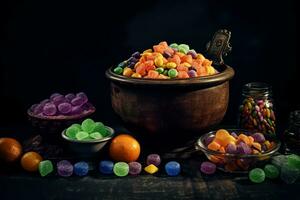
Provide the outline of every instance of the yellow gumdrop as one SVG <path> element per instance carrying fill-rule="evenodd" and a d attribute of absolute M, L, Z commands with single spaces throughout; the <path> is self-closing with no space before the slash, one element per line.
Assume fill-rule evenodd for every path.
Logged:
<path fill-rule="evenodd" d="M 142 76 L 138 73 L 133 73 L 131 76 L 131 77 L 136 78 L 141 78 Z"/>
<path fill-rule="evenodd" d="M 182 63 L 184 67 L 191 67 L 191 64 L 186 62 Z"/>
<path fill-rule="evenodd" d="M 200 60 L 205 60 L 205 58 L 202 54 L 198 53 L 196 58 Z"/>
<path fill-rule="evenodd" d="M 152 53 L 153 52 L 152 49 L 148 49 L 142 52 L 144 53 L 142 54 L 147 53 Z"/>
<path fill-rule="evenodd" d="M 230 136 L 229 132 L 227 130 L 223 129 L 219 129 L 216 133 L 215 137 L 219 139 L 222 139 L 228 137 L 226 136 Z"/>
<path fill-rule="evenodd" d="M 210 67 L 207 67 L 207 71 L 209 75 L 211 75 L 215 74 L 215 70 L 212 66 L 208 66 Z"/>
<path fill-rule="evenodd" d="M 166 65 L 166 66 L 168 69 L 172 69 L 176 68 L 177 64 L 176 66 L 176 63 L 172 62 L 168 62 Z"/>
<path fill-rule="evenodd" d="M 123 75 L 129 77 L 133 74 L 133 72 L 131 68 L 125 67 L 123 71 Z"/>
<path fill-rule="evenodd" d="M 162 67 L 163 65 L 163 61 L 162 57 L 158 56 L 157 56 L 154 61 L 154 64 L 158 67 Z"/>
<path fill-rule="evenodd" d="M 155 165 L 151 164 L 144 168 L 144 169 L 147 173 L 152 174 L 156 173 L 158 170 L 158 169 Z"/>

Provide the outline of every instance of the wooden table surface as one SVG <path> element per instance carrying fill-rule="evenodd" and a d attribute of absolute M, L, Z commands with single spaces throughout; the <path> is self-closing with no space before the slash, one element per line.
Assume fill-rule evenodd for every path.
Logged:
<path fill-rule="evenodd" d="M 129 176 L 119 178 L 113 175 L 106 176 L 99 173 L 97 168 L 99 160 L 89 160 L 92 169 L 87 177 L 78 177 L 74 176 L 66 178 L 59 177 L 55 172 L 49 176 L 41 178 L 37 173 L 33 174 L 27 173 L 19 169 L 2 170 L 0 165 L 0 199 L 53 199 L 150 199 L 240 199 L 293 199 L 297 195 L 300 188 L 300 181 L 290 185 L 286 184 L 279 180 L 272 181 L 268 180 L 260 184 L 251 183 L 248 179 L 247 174 L 231 174 L 220 171 L 213 175 L 205 175 L 199 172 L 199 167 L 201 162 L 206 160 L 205 156 L 197 152 L 190 154 L 182 154 L 180 158 L 174 159 L 181 163 L 182 167 L 182 173 L 176 177 L 168 177 L 165 173 L 163 167 L 156 175 L 149 175 L 144 172 L 140 175 L 135 177 Z M 164 157 L 172 157 L 174 154 L 165 154 Z M 169 158 L 165 160 L 173 160 Z"/>

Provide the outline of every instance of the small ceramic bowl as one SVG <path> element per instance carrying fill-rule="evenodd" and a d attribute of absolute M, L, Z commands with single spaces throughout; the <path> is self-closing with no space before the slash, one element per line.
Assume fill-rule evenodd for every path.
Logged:
<path fill-rule="evenodd" d="M 245 173 L 257 166 L 264 166 L 268 161 L 279 149 L 281 144 L 279 140 L 265 136 L 266 139 L 275 144 L 268 150 L 259 154 L 236 154 L 224 153 L 217 151 L 211 150 L 207 148 L 205 141 L 208 141 L 208 139 L 215 136 L 216 131 L 212 131 L 203 135 L 197 140 L 196 145 L 196 149 L 202 151 L 210 161 L 216 164 L 219 169 L 226 172 L 237 173 Z M 240 129 L 227 129 L 228 132 L 242 133 L 246 135 L 251 135 L 252 132 Z"/>
<path fill-rule="evenodd" d="M 113 138 L 114 134 L 114 129 L 110 128 L 112 127 L 105 126 L 105 127 L 109 132 L 108 136 L 105 137 L 100 139 L 84 140 L 78 140 L 69 138 L 66 134 L 66 130 L 64 130 L 61 134 L 61 135 L 63 139 L 68 145 L 71 151 L 72 151 L 85 157 L 91 157 L 97 154 L 107 143 L 109 141 Z"/>

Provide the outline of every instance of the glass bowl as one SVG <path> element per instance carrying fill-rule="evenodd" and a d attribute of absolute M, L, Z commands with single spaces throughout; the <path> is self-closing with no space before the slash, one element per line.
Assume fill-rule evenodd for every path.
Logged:
<path fill-rule="evenodd" d="M 237 173 L 245 173 L 255 167 L 260 166 L 264 166 L 269 160 L 280 148 L 281 142 L 275 138 L 265 135 L 266 140 L 268 140 L 273 143 L 272 147 L 266 151 L 262 152 L 258 154 L 240 154 L 224 153 L 208 149 L 207 146 L 206 141 L 211 140 L 210 138 L 215 137 L 216 131 L 212 131 L 203 135 L 197 140 L 196 145 L 196 149 L 202 151 L 210 161 L 216 164 L 219 169 L 226 172 Z M 225 129 L 230 133 L 234 132 L 238 135 L 242 133 L 248 136 L 254 133 L 254 132 L 249 131 L 241 129 Z"/>

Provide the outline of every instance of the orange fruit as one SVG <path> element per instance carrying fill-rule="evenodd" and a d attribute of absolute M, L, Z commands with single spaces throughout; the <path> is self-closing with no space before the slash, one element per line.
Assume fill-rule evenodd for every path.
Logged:
<path fill-rule="evenodd" d="M 133 137 L 129 135 L 125 134 L 121 134 L 121 135 L 116 136 L 112 141 L 109 148 L 109 154 L 111 158 L 115 161 L 132 162 L 137 160 L 140 154 L 140 145 L 138 141 Z"/>
<path fill-rule="evenodd" d="M 41 156 L 39 156 L 41 155 L 35 152 L 28 152 L 24 154 L 21 159 L 21 165 L 25 170 L 30 172 L 34 172 L 38 170 L 39 163 L 43 160 Z"/>
<path fill-rule="evenodd" d="M 2 160 L 8 163 L 14 162 L 18 160 L 20 157 L 22 153 L 22 147 L 21 145 L 18 141 L 13 138 L 0 138 L 0 160 Z"/>

